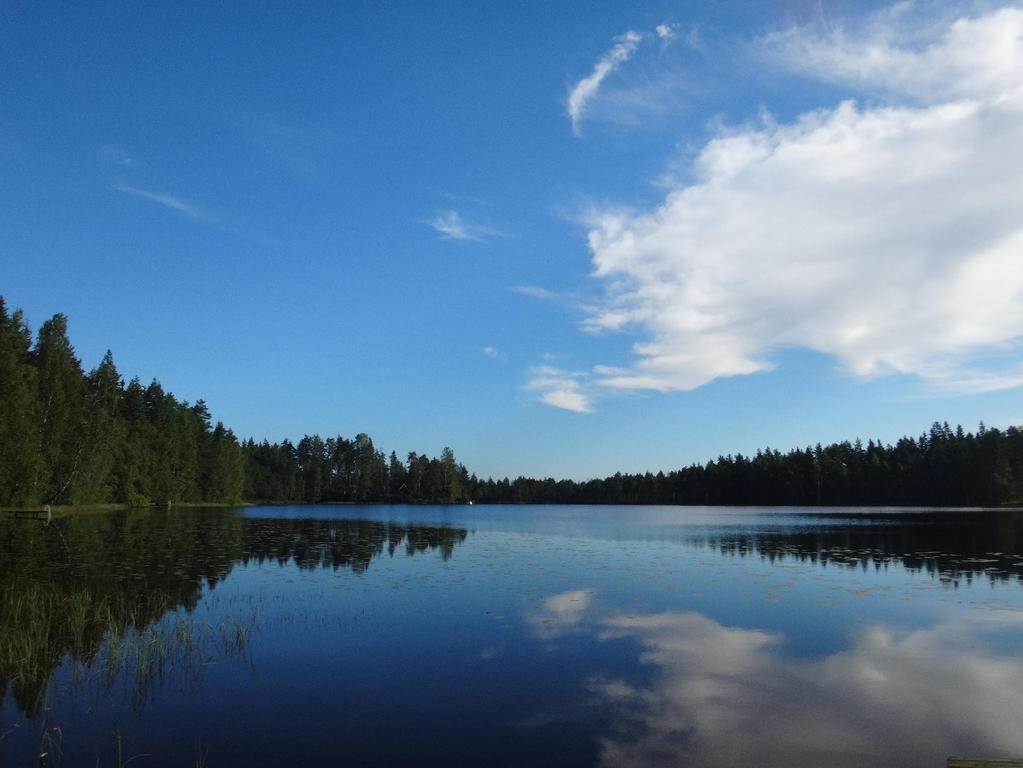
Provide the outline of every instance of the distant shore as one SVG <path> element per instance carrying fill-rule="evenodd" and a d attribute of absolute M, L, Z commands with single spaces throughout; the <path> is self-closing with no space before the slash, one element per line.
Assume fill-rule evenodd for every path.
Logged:
<path fill-rule="evenodd" d="M 170 509 L 218 508 L 223 509 L 246 507 L 333 506 L 345 507 L 368 506 L 542 506 L 577 507 L 587 506 L 600 507 L 610 506 L 637 507 L 675 507 L 682 509 L 696 507 L 733 508 L 796 509 L 803 511 L 855 509 L 905 511 L 922 511 L 931 510 L 968 512 L 997 510 L 1006 511 L 1023 511 L 1023 502 L 1015 502 L 992 506 L 890 505 L 855 504 L 849 505 L 693 504 L 608 503 L 576 502 L 472 502 L 459 501 L 439 502 L 372 501 L 361 502 L 349 501 L 257 501 L 247 500 L 234 502 L 173 502 Z M 141 506 L 113 503 L 79 505 L 51 505 L 50 510 L 55 517 L 108 512 L 166 510 L 167 506 L 160 503 Z M 19 513 L 40 512 L 44 506 L 28 507 L 0 507 L 0 515 L 14 515 Z"/>

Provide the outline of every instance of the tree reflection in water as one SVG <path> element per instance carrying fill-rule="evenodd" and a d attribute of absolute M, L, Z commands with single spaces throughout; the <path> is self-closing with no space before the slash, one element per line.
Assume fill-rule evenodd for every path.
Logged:
<path fill-rule="evenodd" d="M 994 511 L 980 512 L 875 512 L 851 517 L 846 514 L 813 514 L 814 525 L 798 529 L 788 529 L 724 532 L 693 538 L 691 544 L 720 550 L 723 554 L 741 557 L 760 557 L 770 561 L 793 560 L 816 563 L 823 567 L 831 565 L 856 567 L 865 570 L 900 566 L 911 572 L 925 572 L 953 588 L 979 577 L 995 582 L 1023 582 L 1023 518 L 1014 510 Z"/>
<path fill-rule="evenodd" d="M 63 663 L 74 664 L 76 681 L 102 681 L 108 689 L 123 685 L 137 703 L 151 696 L 155 685 L 176 673 L 194 676 L 208 660 L 224 653 L 244 653 L 246 638 L 258 623 L 252 611 L 223 615 L 216 626 L 197 625 L 189 619 L 199 600 L 226 578 L 237 564 L 293 564 L 301 569 L 326 568 L 364 574 L 374 558 L 401 550 L 410 556 L 437 549 L 445 560 L 468 535 L 467 529 L 359 520 L 248 519 L 234 512 L 186 510 L 168 512 L 134 511 L 61 518 L 48 526 L 30 521 L 0 521 L 0 704 L 10 688 L 16 707 L 30 719 L 40 715 L 54 670 Z"/>

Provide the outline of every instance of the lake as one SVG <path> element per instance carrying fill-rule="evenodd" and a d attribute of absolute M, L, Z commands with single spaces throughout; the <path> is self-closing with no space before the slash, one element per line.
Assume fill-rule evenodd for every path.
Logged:
<path fill-rule="evenodd" d="M 85 513 L 52 523 L 0 519 L 0 765 L 122 766 L 463 765 L 942 766 L 949 755 L 1023 758 L 1023 512 L 985 511 L 634 507 L 450 506 L 343 506 L 337 505 Z"/>

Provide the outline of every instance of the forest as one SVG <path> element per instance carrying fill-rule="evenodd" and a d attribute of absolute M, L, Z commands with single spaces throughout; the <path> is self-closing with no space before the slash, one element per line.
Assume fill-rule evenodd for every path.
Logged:
<path fill-rule="evenodd" d="M 584 481 L 525 478 L 483 479 L 471 474 L 448 447 L 436 458 L 410 451 L 404 458 L 379 450 L 365 432 L 350 438 L 305 435 L 297 443 L 242 440 L 220 422 L 214 423 L 205 401 L 179 401 L 155 380 L 145 386 L 135 377 L 125 384 L 109 350 L 96 367 L 86 372 L 69 339 L 67 318 L 60 313 L 43 323 L 34 339 L 21 310 L 10 311 L 0 296 L 0 506 L 21 507 L 45 504 L 125 504 L 136 506 L 167 502 L 239 502 L 545 503 L 610 504 L 996 506 L 1023 502 L 1023 431 L 1014 426 L 1003 430 L 981 426 L 973 433 L 938 422 L 918 438 L 905 437 L 892 444 L 859 440 L 781 451 L 764 448 L 751 457 L 738 454 L 655 474 L 621 474 Z"/>
<path fill-rule="evenodd" d="M 353 440 L 305 436 L 296 444 L 242 442 L 219 421 L 214 424 L 205 401 L 180 401 L 154 380 L 145 386 L 135 377 L 125 385 L 109 350 L 97 366 L 86 373 L 69 339 L 67 317 L 58 313 L 42 324 L 34 339 L 21 310 L 10 311 L 0 296 L 0 506 L 21 507 L 49 504 L 83 505 L 113 503 L 140 506 L 163 502 L 314 501 L 374 501 L 457 502 L 470 498 L 469 476 L 448 448 L 437 459 L 410 453 L 405 464 L 376 450 L 369 436 L 360 433 Z"/>

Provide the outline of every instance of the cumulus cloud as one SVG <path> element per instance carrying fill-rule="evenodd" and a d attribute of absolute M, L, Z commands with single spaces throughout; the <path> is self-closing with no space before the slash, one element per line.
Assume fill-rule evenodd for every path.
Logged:
<path fill-rule="evenodd" d="M 562 409 L 580 413 L 590 413 L 593 409 L 591 397 L 584 389 L 584 374 L 567 371 L 548 365 L 533 366 L 531 379 L 526 385 L 526 389 L 537 393 L 540 402 Z"/>
<path fill-rule="evenodd" d="M 601 764 L 616 766 L 696 765 L 709 766 L 755 765 L 762 766 L 823 765 L 839 767 L 872 764 L 923 766 L 938 764 L 951 754 L 1017 755 L 1023 752 L 1023 738 L 1017 714 L 1023 701 L 1023 661 L 998 649 L 998 638 L 1023 632 L 1023 618 L 1018 614 L 980 616 L 910 632 L 875 626 L 857 637 L 848 650 L 811 661 L 785 656 L 783 636 L 752 629 L 728 627 L 698 613 L 668 613 L 612 617 L 605 622 L 604 639 L 633 638 L 643 646 L 642 661 L 658 670 L 652 685 L 639 687 L 619 678 L 595 678 L 589 682 L 599 701 L 617 714 L 616 732 L 602 740 Z"/>
<path fill-rule="evenodd" d="M 567 100 L 567 109 L 574 133 L 579 134 L 581 121 L 588 105 L 597 94 L 604 80 L 620 66 L 631 58 L 642 38 L 640 34 L 631 30 L 619 37 L 615 38 L 615 44 L 597 61 L 591 74 L 576 83 L 570 90 Z"/>
<path fill-rule="evenodd" d="M 427 223 L 444 238 L 453 240 L 484 242 L 500 234 L 497 230 L 470 222 L 464 219 L 460 213 L 454 210 L 447 210 L 439 213 Z"/>
<path fill-rule="evenodd" d="M 756 373 L 772 367 L 772 353 L 783 348 L 803 348 L 832 356 L 847 370 L 863 378 L 906 373 L 955 391 L 980 391 L 1023 385 L 1019 348 L 1023 338 L 1023 184 L 1018 158 L 1023 157 L 1023 10 L 1008 9 L 924 29 L 888 13 L 857 33 L 842 31 L 821 34 L 802 28 L 773 36 L 763 43 L 771 55 L 808 75 L 860 86 L 884 97 L 881 103 L 865 107 L 849 100 L 781 124 L 767 117 L 755 125 L 721 131 L 700 150 L 687 183 L 676 182 L 653 210 L 598 210 L 591 218 L 588 236 L 595 276 L 606 283 L 606 298 L 587 316 L 586 329 L 599 332 L 631 328 L 643 335 L 631 365 L 595 369 L 597 383 L 612 390 L 690 390 L 721 377 Z"/>

